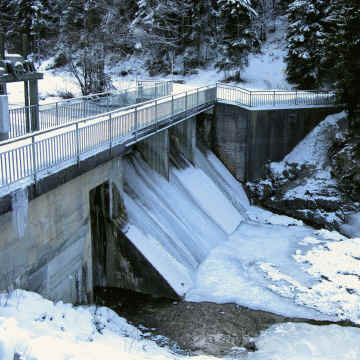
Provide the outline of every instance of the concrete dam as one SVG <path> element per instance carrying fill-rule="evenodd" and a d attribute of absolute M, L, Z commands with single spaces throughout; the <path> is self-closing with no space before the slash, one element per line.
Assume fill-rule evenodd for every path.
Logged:
<path fill-rule="evenodd" d="M 174 298 L 184 297 L 196 282 L 196 271 L 211 250 L 224 241 L 247 219 L 246 210 L 249 204 L 241 183 L 261 176 L 265 162 L 281 160 L 304 136 L 328 114 L 338 110 L 334 106 L 258 109 L 215 100 L 211 105 L 177 119 L 172 126 L 158 122 L 152 133 L 146 133 L 125 144 L 121 143 L 88 156 L 75 164 L 69 164 L 37 178 L 35 182 L 3 187 L 0 197 L 0 289 L 5 290 L 16 287 L 35 291 L 51 299 L 80 303 L 93 302 L 94 289 L 98 287 L 124 288 L 149 294 Z"/>

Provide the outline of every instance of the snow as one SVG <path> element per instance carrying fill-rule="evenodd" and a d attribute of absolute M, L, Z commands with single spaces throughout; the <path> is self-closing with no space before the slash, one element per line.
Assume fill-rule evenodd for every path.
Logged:
<path fill-rule="evenodd" d="M 346 328 L 335 325 L 323 326 L 314 326 L 302 323 L 285 323 L 274 326 L 262 333 L 260 337 L 255 340 L 258 351 L 249 354 L 247 359 L 252 360 L 280 360 L 284 359 L 291 360 L 308 360 L 312 359 L 325 360 L 358 360 L 360 352 L 360 344 L 358 338 L 360 334 L 360 329 L 356 328 Z"/>
<path fill-rule="evenodd" d="M 236 191 L 241 187 L 209 150 L 206 155 L 195 151 L 195 166 L 180 170 L 171 167 L 169 183 L 156 173 L 138 156 L 124 163 L 125 192 L 124 197 L 129 219 L 129 229 L 126 235 L 168 281 L 176 291 L 190 301 L 214 301 L 219 303 L 232 302 L 255 309 L 259 309 L 287 316 L 323 320 L 349 320 L 360 324 L 360 290 L 355 280 L 360 276 L 360 253 L 356 249 L 360 244 L 358 239 L 349 239 L 339 233 L 313 229 L 290 217 L 277 215 L 263 209 L 250 205 L 242 190 Z"/>
<path fill-rule="evenodd" d="M 294 219 L 274 214 L 266 210 L 250 205 L 242 187 L 211 152 L 205 155 L 197 151 L 195 155 L 195 165 L 183 170 L 170 169 L 170 183 L 164 180 L 139 159 L 126 162 L 124 202 L 130 219 L 125 234 L 167 280 L 174 289 L 188 300 L 197 301 L 234 302 L 241 305 L 289 316 L 321 320 L 349 319 L 360 325 L 360 214 L 354 214 L 342 230 L 350 237 L 325 230 L 315 230 Z M 15 351 L 22 354 L 25 360 L 72 359 L 176 359 L 180 357 L 167 348 L 160 348 L 154 342 L 144 339 L 141 332 L 109 309 L 103 307 L 85 306 L 74 307 L 68 304 L 50 302 L 37 294 L 17 289 L 9 294 L 0 294 L 0 359 L 13 360 Z M 242 356 L 247 359 L 301 360 L 306 359 L 358 359 L 360 352 L 360 329 L 335 325 L 317 326 L 300 323 L 285 323 L 271 327 L 254 340 L 259 351 Z M 249 65 L 242 73 L 247 89 L 289 89 L 284 72 L 284 48 L 277 32 L 269 36 L 261 54 L 250 56 Z M 327 146 L 332 136 L 337 136 L 338 122 L 345 114 L 331 115 L 288 155 L 282 163 L 273 163 L 271 167 L 279 173 L 284 169 L 284 162 L 314 165 L 325 187 L 332 184 L 326 161 Z M 63 72 L 45 72 L 45 79 L 39 82 L 41 96 L 46 97 L 42 102 L 57 101 L 52 96 L 68 90 L 80 96 L 78 85 Z M 222 76 L 211 67 L 187 78 L 185 85 L 176 84 L 176 92 L 221 80 Z M 25 231 L 27 204 L 21 191 L 13 201 L 16 208 L 14 223 L 20 235 Z M 11 105 L 23 105 L 23 83 L 8 84 Z M 310 180 L 293 190 L 292 196 L 307 197 L 306 190 L 318 188 L 319 183 Z M 211 359 L 200 355 L 197 359 Z"/>
<path fill-rule="evenodd" d="M 19 354 L 23 360 L 48 360 L 49 358 L 57 360 L 80 360 L 121 359 L 132 360 L 143 359 L 148 360 L 183 359 L 184 356 L 175 354 L 169 347 L 161 347 L 146 338 L 147 334 L 141 332 L 111 310 L 105 307 L 85 306 L 74 307 L 70 304 L 54 303 L 35 293 L 22 290 L 16 290 L 9 294 L 0 294 L 0 359 L 5 360 L 13 360 L 15 353 Z M 234 356 L 227 356 L 226 359 L 241 358 L 251 360 L 263 359 L 292 360 L 316 359 L 333 360 L 338 359 L 353 360 L 357 359 L 360 352 L 360 329 L 348 327 L 346 328 L 335 325 L 323 326 L 317 326 L 301 323 L 283 323 L 271 327 L 254 340 L 258 349 L 255 353 L 246 353 L 244 348 L 233 348 Z M 206 360 L 217 359 L 210 356 L 201 355 L 192 357 L 195 360 Z"/>
<path fill-rule="evenodd" d="M 91 306 L 87 307 L 74 307 L 70 304 L 53 303 L 36 294 L 22 290 L 17 290 L 9 294 L 0 294 L 0 359 L 5 360 L 12 360 L 15 352 L 19 353 L 26 359 L 38 360 L 53 359 L 109 359 L 113 358 L 132 359 L 167 359 L 172 357 L 168 349 L 162 349 L 149 340 L 142 339 L 142 333 L 108 308 Z"/>
<path fill-rule="evenodd" d="M 316 165 L 320 164 L 322 165 L 327 163 L 327 152 L 332 142 L 339 132 L 339 120 L 345 118 L 347 113 L 341 111 L 340 113 L 328 116 L 306 136 L 304 140 L 299 143 L 283 160 L 289 163 L 310 164 Z"/>
<path fill-rule="evenodd" d="M 360 213 L 356 213 L 350 215 L 348 220 L 347 223 L 342 225 L 341 230 L 346 234 L 351 237 L 360 237 Z"/>

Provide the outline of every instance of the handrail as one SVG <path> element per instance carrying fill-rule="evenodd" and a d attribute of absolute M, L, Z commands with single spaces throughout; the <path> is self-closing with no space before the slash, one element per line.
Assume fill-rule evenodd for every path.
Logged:
<path fill-rule="evenodd" d="M 13 139 L 7 140 L 0 143 L 0 188 L 10 185 L 26 178 L 33 177 L 35 183 L 43 170 L 47 171 L 68 162 L 79 163 L 84 158 L 97 152 L 112 148 L 121 143 L 133 143 L 162 129 L 167 126 L 171 126 L 214 104 L 218 100 L 222 100 L 228 103 L 234 103 L 252 107 L 266 105 L 297 104 L 302 105 L 307 102 L 326 105 L 336 103 L 332 93 L 324 93 L 314 92 L 299 96 L 297 92 L 276 93 L 275 91 L 268 91 L 264 94 L 245 91 L 240 88 L 223 86 L 222 83 L 188 90 L 183 92 L 128 106 L 104 113 L 84 117 L 71 122 L 35 132 Z"/>
<path fill-rule="evenodd" d="M 337 104 L 337 91 L 297 90 L 249 90 L 231 85 L 221 83 L 217 83 L 218 94 L 217 97 L 218 100 L 242 105 L 253 108 L 263 106 L 284 106 L 325 105 L 333 105 Z"/>
<path fill-rule="evenodd" d="M 145 128 L 152 126 L 157 130 L 160 122 L 165 121 L 169 127 L 179 114 L 184 114 L 184 118 L 190 115 L 190 111 L 197 111 L 203 107 L 200 106 L 216 103 L 216 86 L 212 85 L 190 90 L 185 92 L 134 105 L 98 115 L 83 118 L 77 121 L 61 125 L 54 128 L 42 130 L 0 143 L 0 187 L 7 186 L 30 176 L 36 181 L 39 172 L 58 166 L 70 160 L 77 162 L 81 161 L 80 157 L 94 151 L 101 151 L 98 149 L 110 149 L 128 138 L 137 140 L 137 135 Z"/>
<path fill-rule="evenodd" d="M 73 102 L 79 100 L 84 100 L 88 98 L 101 97 L 105 96 L 106 95 L 119 95 L 126 92 L 134 90 L 138 90 L 139 86 L 133 86 L 128 88 L 120 89 L 116 90 L 118 91 L 112 91 L 97 93 L 82 96 L 65 99 L 59 101 L 51 102 L 50 103 L 37 105 L 23 106 L 12 107 L 12 108 L 8 110 L 15 110 L 22 109 L 27 107 L 36 106 L 41 107 L 56 106 L 56 104 L 60 104 L 69 102 Z M 145 88 L 152 88 L 155 86 L 146 84 L 147 85 L 142 87 Z"/>
<path fill-rule="evenodd" d="M 85 114 L 92 115 L 103 113 L 113 107 L 122 107 L 121 103 L 128 100 L 129 95 L 131 99 L 130 102 L 135 102 L 135 98 L 155 98 L 161 95 L 168 95 L 172 92 L 171 81 L 159 83 L 143 85 L 120 90 L 115 92 L 103 92 L 75 98 L 67 99 L 47 104 L 21 107 L 16 107 L 9 109 L 10 121 L 10 137 L 16 137 L 21 136 L 26 133 L 30 133 L 35 130 L 32 126 L 35 120 L 40 129 L 52 127 L 64 122 L 68 122 L 75 118 L 83 118 Z M 123 96 L 127 98 L 120 98 Z"/>

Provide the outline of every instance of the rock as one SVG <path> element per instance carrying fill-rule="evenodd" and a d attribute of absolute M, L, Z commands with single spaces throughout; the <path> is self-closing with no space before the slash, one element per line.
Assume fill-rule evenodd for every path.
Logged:
<path fill-rule="evenodd" d="M 265 330 L 273 324 L 286 321 L 284 317 L 262 311 L 258 311 L 244 308 L 235 304 L 219 304 L 208 302 L 195 303 L 193 302 L 180 302 L 175 305 L 171 303 L 155 307 L 145 304 L 140 311 L 132 315 L 127 314 L 127 318 L 136 324 L 140 324 L 144 325 L 148 328 L 156 329 L 152 335 L 162 335 L 168 338 L 172 342 L 189 354 L 205 354 L 219 356 L 223 356 L 231 353 L 234 348 L 244 348 L 251 352 L 256 350 L 255 344 L 251 339 L 259 335 L 261 330 Z"/>
<path fill-rule="evenodd" d="M 333 146 L 330 150 L 332 169 L 334 177 L 338 180 L 341 190 L 354 201 L 359 202 L 360 200 L 360 138 L 352 138 L 341 144 L 341 146 Z"/>

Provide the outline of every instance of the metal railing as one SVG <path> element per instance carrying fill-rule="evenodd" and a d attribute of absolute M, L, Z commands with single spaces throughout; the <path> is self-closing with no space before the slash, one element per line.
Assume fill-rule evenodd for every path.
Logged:
<path fill-rule="evenodd" d="M 44 105 L 36 105 L 25 107 L 14 108 L 9 110 L 10 120 L 10 127 L 9 138 L 13 138 L 22 136 L 35 130 L 42 130 L 72 122 L 78 119 L 103 113 L 129 105 L 141 101 L 169 95 L 172 93 L 172 84 L 169 82 L 157 82 L 155 83 L 129 88 L 116 92 L 111 92 L 101 93 L 65 100 Z M 39 128 L 33 130 L 35 118 Z"/>
<path fill-rule="evenodd" d="M 286 106 L 307 106 L 330 105 L 335 105 L 337 102 L 337 93 L 334 91 L 311 91 L 295 90 L 253 91 L 234 86 L 218 83 L 217 86 L 217 100 L 218 100 L 250 107 L 259 107 L 266 106 L 264 107 Z"/>
<path fill-rule="evenodd" d="M 51 129 L 36 132 L 14 139 L 2 142 L 0 146 L 0 188 L 27 178 L 34 181 L 48 172 L 75 163 L 79 163 L 82 159 L 100 151 L 113 148 L 116 144 L 141 138 L 143 129 L 150 129 L 155 132 L 163 122 L 169 123 L 178 117 L 184 118 L 204 106 L 214 104 L 216 99 L 216 86 L 207 86 L 182 93 L 131 106 L 99 115 L 88 117 L 68 124 L 64 124 Z"/>

